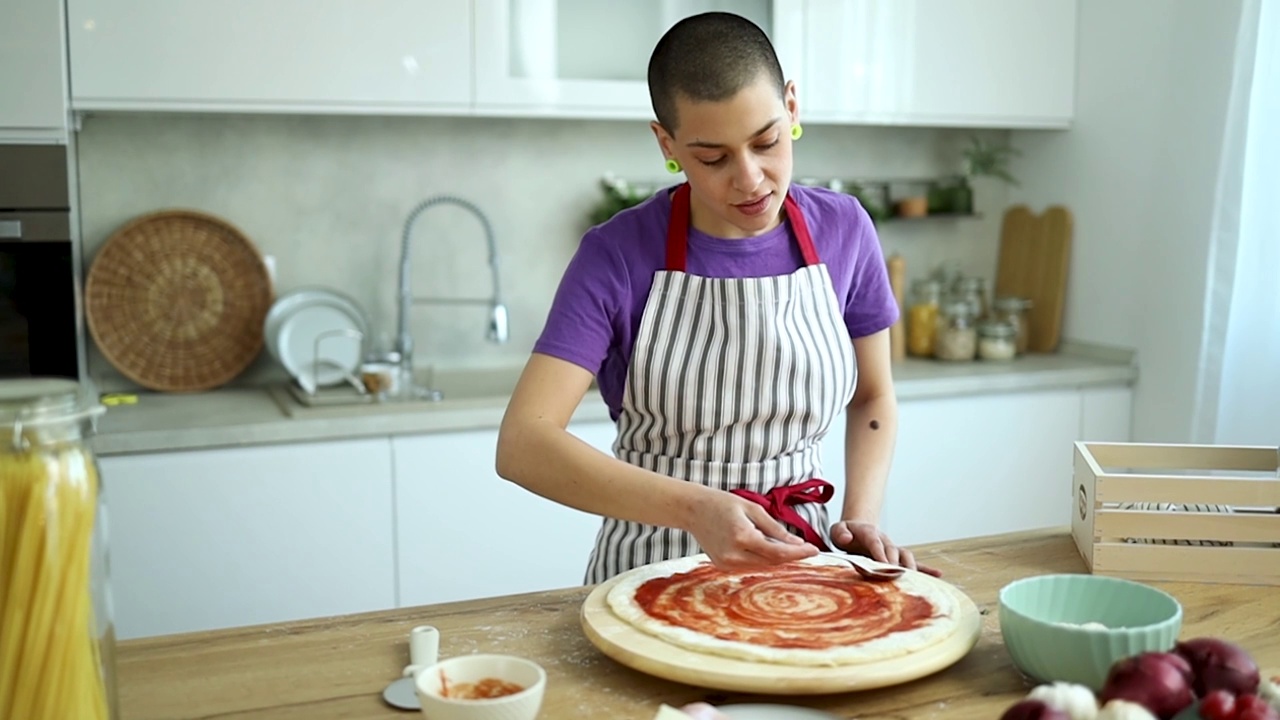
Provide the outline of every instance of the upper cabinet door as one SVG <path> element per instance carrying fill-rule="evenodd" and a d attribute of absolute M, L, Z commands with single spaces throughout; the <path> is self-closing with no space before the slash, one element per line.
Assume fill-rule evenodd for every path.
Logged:
<path fill-rule="evenodd" d="M 680 19 L 705 11 L 724 10 L 744 15 L 761 26 L 773 41 L 786 75 L 796 77 L 800 72 L 803 29 L 803 0 L 528 0 L 475 0 L 476 45 L 475 63 L 477 112 L 488 114 L 650 119 L 652 115 L 646 76 L 649 57 L 660 36 Z"/>
<path fill-rule="evenodd" d="M 394 113 L 467 110 L 471 101 L 471 8 L 469 0 L 232 0 L 67 0 L 73 109 L 243 110 Z"/>
<path fill-rule="evenodd" d="M 36 141 L 65 142 L 66 118 L 63 24 L 61 3 L 54 0 L 5 0 L 0 11 L 0 141 L 32 142 Z"/>
<path fill-rule="evenodd" d="M 815 120 L 916 125 L 1059 128 L 1068 126 L 1074 113 L 1077 0 L 807 0 L 805 57 L 807 86 L 800 88 L 803 114 Z"/>

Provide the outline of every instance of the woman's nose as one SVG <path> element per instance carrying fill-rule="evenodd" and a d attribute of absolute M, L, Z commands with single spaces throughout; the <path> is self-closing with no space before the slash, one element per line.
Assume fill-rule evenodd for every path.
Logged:
<path fill-rule="evenodd" d="M 737 165 L 734 181 L 736 189 L 745 193 L 749 193 L 759 187 L 763 179 L 763 172 L 758 163 L 751 159 L 745 159 L 740 161 Z"/>

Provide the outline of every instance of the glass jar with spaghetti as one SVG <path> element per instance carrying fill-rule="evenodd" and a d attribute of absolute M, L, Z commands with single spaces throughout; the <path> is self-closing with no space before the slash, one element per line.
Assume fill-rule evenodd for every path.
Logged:
<path fill-rule="evenodd" d="M 936 336 L 942 286 L 937 280 L 922 279 L 913 283 L 912 294 L 908 310 L 907 335 L 907 350 L 910 355 L 918 357 L 932 357 L 934 352 L 934 341 Z"/>
<path fill-rule="evenodd" d="M 0 380 L 0 577 L 4 578 L 5 592 L 0 594 L 0 710 L 0 717 L 45 720 L 67 718 L 109 720 L 118 718 L 114 665 L 114 636 L 107 571 L 106 530 L 98 464 L 85 439 L 103 408 L 73 381 L 53 379 Z"/>

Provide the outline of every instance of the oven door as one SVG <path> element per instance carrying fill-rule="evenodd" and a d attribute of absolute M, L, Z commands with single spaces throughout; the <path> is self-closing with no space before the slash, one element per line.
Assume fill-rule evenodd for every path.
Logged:
<path fill-rule="evenodd" d="M 0 211 L 0 378 L 51 377 L 79 378 L 79 367 L 74 258 L 66 211 L 20 213 Z"/>

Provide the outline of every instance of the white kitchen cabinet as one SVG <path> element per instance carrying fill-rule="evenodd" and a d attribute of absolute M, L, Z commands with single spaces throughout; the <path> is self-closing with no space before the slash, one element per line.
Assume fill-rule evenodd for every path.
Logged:
<path fill-rule="evenodd" d="M 393 438 L 396 491 L 395 513 L 400 607 L 536 591 L 581 585 L 601 518 L 565 507 L 499 477 L 494 469 L 497 429 L 475 430 Z M 570 431 L 607 453 L 614 433 L 610 423 L 571 424 Z"/>
<path fill-rule="evenodd" d="M 475 0 L 475 49 L 476 109 L 481 114 L 530 115 L 650 119 L 652 115 L 646 77 L 649 58 L 658 39 L 678 20 L 704 11 L 723 10 L 739 13 L 760 25 L 773 40 L 785 73 L 792 78 L 802 73 L 803 0 L 616 0 Z"/>
<path fill-rule="evenodd" d="M 382 0 L 374 4 L 357 0 L 129 0 L 67 0 L 72 104 L 76 110 L 101 109 L 389 113 L 466 111 L 471 101 L 471 9 L 470 0 Z"/>
<path fill-rule="evenodd" d="M 395 607 L 391 455 L 387 438 L 335 442 L 268 446 L 109 457 L 100 459 L 107 503 L 112 592 L 118 636 L 126 638 L 274 622 Z"/>
<path fill-rule="evenodd" d="M 1131 420 L 1132 416 L 1133 389 L 1127 385 L 1116 387 L 1094 387 L 1081 389 L 1081 430 L 1078 440 L 1098 442 L 1130 442 L 1132 438 Z"/>
<path fill-rule="evenodd" d="M 1074 113 L 1077 0 L 806 0 L 804 58 L 804 84 L 799 88 L 803 115 L 810 120 L 915 125 L 1056 128 L 1068 127 Z"/>
<path fill-rule="evenodd" d="M 62 3 L 55 0 L 6 0 L 0 11 L 0 142 L 66 142 L 66 81 Z"/>

